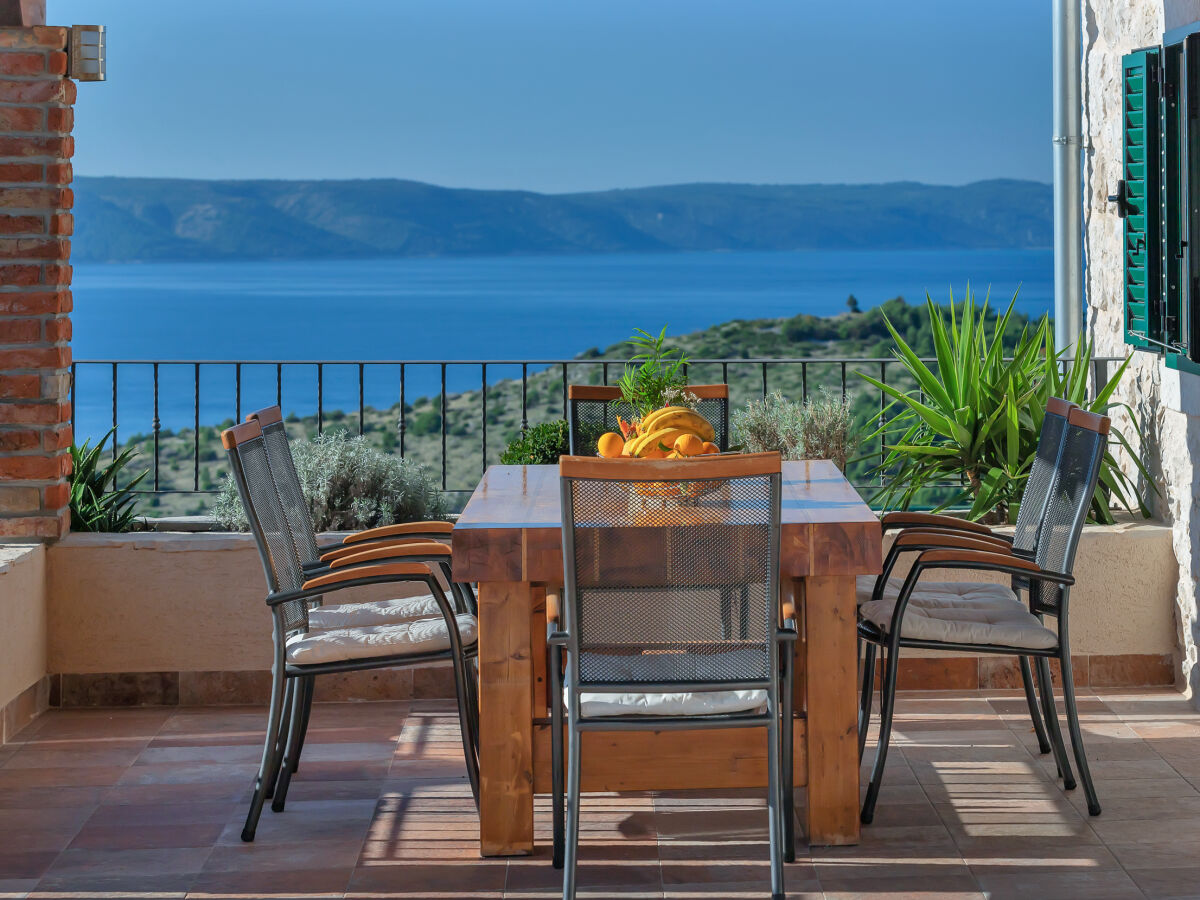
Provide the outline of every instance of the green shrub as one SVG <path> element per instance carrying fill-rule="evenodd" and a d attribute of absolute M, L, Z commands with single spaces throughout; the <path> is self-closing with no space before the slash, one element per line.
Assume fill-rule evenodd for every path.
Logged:
<path fill-rule="evenodd" d="M 291 446 L 298 477 L 317 531 L 359 530 L 386 524 L 444 518 L 446 514 L 445 500 L 432 479 L 423 467 L 407 459 L 386 454 L 369 445 L 362 436 L 350 437 L 341 430 L 322 434 L 311 441 L 292 441 Z M 227 475 L 211 511 L 221 526 L 231 530 L 248 530 L 248 523 L 233 478 Z"/>
<path fill-rule="evenodd" d="M 569 454 L 569 433 L 568 424 L 564 419 L 539 424 L 526 429 L 510 443 L 500 457 L 501 465 L 524 465 L 557 464 L 560 456 Z"/>
<path fill-rule="evenodd" d="M 70 449 L 73 463 L 70 488 L 71 529 L 83 532 L 126 532 L 132 530 L 137 518 L 135 489 L 148 473 L 144 470 L 124 486 L 116 487 L 116 479 L 136 455 L 136 448 L 129 446 L 114 458 L 104 456 L 107 441 L 114 435 L 111 429 L 95 446 L 86 439 L 82 446 L 72 445 Z"/>
<path fill-rule="evenodd" d="M 804 404 L 801 425 L 801 441 L 805 459 L 830 459 L 842 472 L 846 470 L 847 461 L 855 443 L 851 405 L 845 397 L 825 387 L 820 387 L 815 398 L 811 398 Z"/>
<path fill-rule="evenodd" d="M 852 443 L 852 417 L 849 403 L 838 394 L 822 386 L 816 398 L 803 403 L 787 400 L 778 392 L 753 401 L 731 414 L 731 427 L 735 441 L 745 452 L 762 452 L 779 451 L 786 460 L 813 459 L 830 459 L 844 472 Z"/>

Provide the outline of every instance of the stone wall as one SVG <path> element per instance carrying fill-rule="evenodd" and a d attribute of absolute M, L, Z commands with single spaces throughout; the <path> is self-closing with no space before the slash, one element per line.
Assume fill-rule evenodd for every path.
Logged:
<path fill-rule="evenodd" d="M 1083 69 L 1084 197 L 1087 327 L 1099 355 L 1124 355 L 1130 351 L 1123 343 L 1123 270 L 1121 221 L 1107 199 L 1121 178 L 1122 146 L 1121 56 L 1133 49 L 1161 44 L 1163 31 L 1200 19 L 1200 0 L 1083 0 L 1084 44 Z M 1200 459 L 1200 377 L 1177 373 L 1152 354 L 1137 351 L 1117 399 L 1129 404 L 1146 437 L 1160 494 L 1155 503 L 1158 516 L 1171 525 L 1179 575 L 1174 610 L 1181 653 L 1177 675 L 1180 684 L 1194 691 L 1200 686 L 1200 670 L 1197 666 L 1197 640 L 1200 635 L 1197 611 L 1200 568 L 1200 507 L 1195 460 Z M 1128 427 L 1128 416 L 1116 412 L 1117 425 Z"/>

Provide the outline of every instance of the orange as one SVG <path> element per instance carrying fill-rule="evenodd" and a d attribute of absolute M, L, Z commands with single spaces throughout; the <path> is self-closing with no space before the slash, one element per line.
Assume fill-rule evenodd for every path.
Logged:
<path fill-rule="evenodd" d="M 720 449 L 715 443 L 709 442 L 703 442 L 701 452 L 703 455 L 716 454 L 720 454 Z"/>
<path fill-rule="evenodd" d="M 693 456 L 700 455 L 703 451 L 703 446 L 704 442 L 695 434 L 684 434 L 677 438 L 674 444 L 674 449 L 683 456 Z"/>
<path fill-rule="evenodd" d="M 639 458 L 648 459 L 665 459 L 668 455 L 667 451 L 665 451 L 658 447 L 654 447 L 643 450 Z"/>
<path fill-rule="evenodd" d="M 621 435 L 613 432 L 603 434 L 599 439 L 597 447 L 600 456 L 607 458 L 615 458 L 621 456 L 625 445 L 625 442 Z"/>

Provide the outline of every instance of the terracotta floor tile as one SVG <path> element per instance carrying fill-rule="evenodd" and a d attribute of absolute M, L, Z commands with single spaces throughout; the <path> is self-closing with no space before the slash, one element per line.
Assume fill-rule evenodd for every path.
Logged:
<path fill-rule="evenodd" d="M 1000 875 L 990 874 L 978 875 L 978 881 L 990 900 L 1028 900 L 1032 897 L 1051 898 L 1085 897 L 1089 900 L 1140 900 L 1143 894 L 1129 876 L 1119 871 L 1108 870 L 1104 871 L 1044 872 Z"/>
<path fill-rule="evenodd" d="M 212 851 L 211 844 L 205 847 L 112 850 L 100 849 L 67 849 L 60 854 L 46 874 L 47 879 L 70 880 L 107 877 L 135 879 L 148 876 L 161 876 L 180 877 L 198 873 Z M 39 886 L 40 891 L 48 889 L 44 884 Z"/>
<path fill-rule="evenodd" d="M 1200 865 L 1191 867 L 1142 869 L 1130 869 L 1128 874 L 1149 900 L 1195 900 L 1200 897 Z"/>
<path fill-rule="evenodd" d="M 836 877 L 821 877 L 820 884 L 827 900 L 858 900 L 862 898 L 885 897 L 889 900 L 915 900 L 919 898 L 931 900 L 983 900 L 984 896 L 972 875 L 964 872 L 944 875 L 907 877 L 897 876 L 878 878 Z"/>
<path fill-rule="evenodd" d="M 20 879 L 41 878 L 53 863 L 60 853 L 58 849 L 38 851 L 18 851 L 10 852 L 0 848 L 0 879 Z"/>
<path fill-rule="evenodd" d="M 352 873 L 352 868 L 341 869 L 326 867 L 278 871 L 266 871 L 260 872 L 240 870 L 228 871 L 203 870 L 196 878 L 190 890 L 190 896 L 195 897 L 205 894 L 227 895 L 231 893 L 275 897 L 290 891 L 298 895 L 331 894 L 339 896 L 347 889 Z"/>
<path fill-rule="evenodd" d="M 69 845 L 71 849 L 112 850 L 116 851 L 168 848 L 210 848 L 223 831 L 224 823 L 191 823 L 185 824 L 121 825 L 88 825 L 79 831 Z"/>
<path fill-rule="evenodd" d="M 415 897 L 431 896 L 433 892 L 462 894 L 473 891 L 504 891 L 508 865 L 505 861 L 481 860 L 476 865 L 464 866 L 454 863 L 437 864 L 405 863 L 358 866 L 352 876 L 347 895 L 376 892 Z"/>

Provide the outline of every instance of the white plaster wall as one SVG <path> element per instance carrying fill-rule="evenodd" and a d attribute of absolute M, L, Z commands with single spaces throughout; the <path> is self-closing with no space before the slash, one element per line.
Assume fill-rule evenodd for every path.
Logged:
<path fill-rule="evenodd" d="M 39 544 L 0 545 L 0 710 L 47 674 L 47 626 L 45 606 L 45 548 Z"/>
<path fill-rule="evenodd" d="M 1120 356 L 1130 352 L 1123 342 L 1122 282 L 1123 276 L 1121 221 L 1107 199 L 1121 178 L 1121 56 L 1133 49 L 1160 44 L 1163 31 L 1200 19 L 1200 0 L 1083 0 L 1084 46 L 1083 72 L 1084 200 L 1087 312 L 1088 329 L 1099 355 Z M 1200 683 L 1197 665 L 1197 576 L 1200 572 L 1200 515 L 1194 462 L 1200 453 L 1200 377 L 1170 371 L 1155 355 L 1137 352 L 1116 399 L 1128 403 L 1145 435 L 1160 491 L 1155 510 L 1172 528 L 1178 578 L 1175 599 L 1175 626 L 1180 649 L 1179 682 L 1195 692 Z M 1115 413 L 1116 425 L 1128 429 L 1129 416 Z"/>

